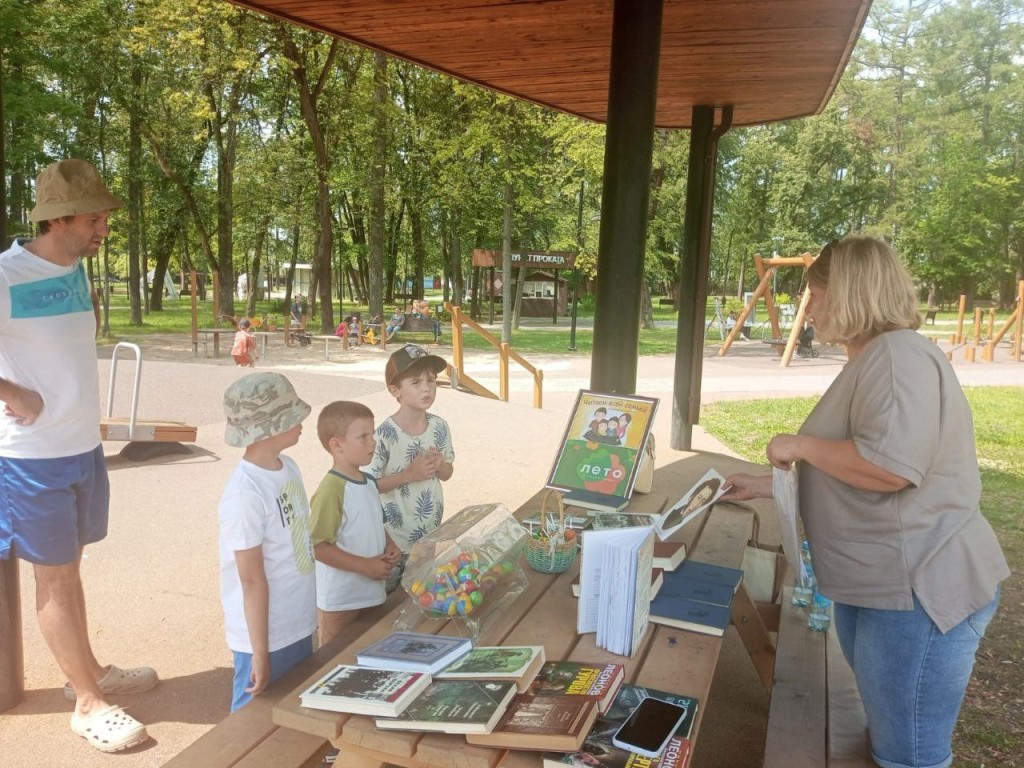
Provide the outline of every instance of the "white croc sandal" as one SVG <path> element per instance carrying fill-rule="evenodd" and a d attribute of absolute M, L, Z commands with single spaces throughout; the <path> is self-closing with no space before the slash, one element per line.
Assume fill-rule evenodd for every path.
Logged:
<path fill-rule="evenodd" d="M 104 677 L 99 680 L 97 684 L 102 694 L 107 695 L 132 694 L 147 691 L 155 687 L 158 681 L 158 676 L 155 670 L 149 667 L 141 667 L 124 669 L 111 665 Z M 64 698 L 72 702 L 76 701 L 76 693 L 72 684 L 68 682 L 63 686 Z"/>
<path fill-rule="evenodd" d="M 109 753 L 118 752 L 144 743 L 149 737 L 145 726 L 126 713 L 121 706 L 112 705 L 86 715 L 73 714 L 71 720 L 71 728 L 74 733 L 86 739 L 90 745 L 103 752 Z"/>

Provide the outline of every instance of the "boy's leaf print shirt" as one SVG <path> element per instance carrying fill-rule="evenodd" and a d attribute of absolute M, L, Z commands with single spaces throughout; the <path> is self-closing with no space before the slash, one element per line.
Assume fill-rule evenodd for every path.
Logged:
<path fill-rule="evenodd" d="M 385 526 L 393 541 L 403 552 L 408 553 L 414 543 L 438 527 L 443 517 L 444 505 L 442 483 L 436 476 L 425 480 L 402 484 L 389 492 L 381 493 Z M 367 471 L 378 479 L 404 471 L 421 451 L 435 448 L 441 452 L 446 462 L 454 463 L 454 453 L 449 426 L 441 417 L 427 413 L 427 428 L 419 435 L 409 435 L 389 417 L 378 426 L 376 432 L 377 444 L 373 461 Z"/>

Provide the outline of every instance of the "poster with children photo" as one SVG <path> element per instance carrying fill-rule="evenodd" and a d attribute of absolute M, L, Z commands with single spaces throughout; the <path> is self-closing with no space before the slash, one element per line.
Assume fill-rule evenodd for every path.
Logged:
<path fill-rule="evenodd" d="M 565 492 L 577 490 L 617 496 L 628 497 L 635 481 L 641 452 L 649 434 L 658 404 L 658 399 L 634 395 L 613 395 L 581 390 L 570 417 L 546 486 Z"/>

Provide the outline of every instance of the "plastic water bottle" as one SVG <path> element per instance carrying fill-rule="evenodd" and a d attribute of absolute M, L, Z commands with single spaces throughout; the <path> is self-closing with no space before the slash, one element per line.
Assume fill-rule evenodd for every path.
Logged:
<path fill-rule="evenodd" d="M 806 585 L 802 583 L 800 574 L 796 574 L 792 596 L 792 604 L 801 607 L 808 607 L 811 603 L 815 584 L 815 580 L 812 567 L 809 544 L 806 540 L 802 543 L 801 552 L 801 559 L 809 576 L 809 580 Z"/>
<path fill-rule="evenodd" d="M 817 631 L 827 631 L 831 625 L 832 607 L 832 601 L 821 593 L 815 588 L 813 594 L 812 602 L 810 612 L 808 618 L 808 625 L 810 629 Z"/>

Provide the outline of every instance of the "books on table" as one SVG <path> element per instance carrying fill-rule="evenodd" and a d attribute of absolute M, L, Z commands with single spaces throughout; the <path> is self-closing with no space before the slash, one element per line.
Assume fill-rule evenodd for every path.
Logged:
<path fill-rule="evenodd" d="M 505 712 L 517 691 L 515 683 L 510 681 L 446 680 L 435 680 L 396 717 L 375 720 L 376 728 L 385 729 L 424 731 L 435 731 L 454 734 L 488 733 Z"/>
<path fill-rule="evenodd" d="M 473 648 L 471 639 L 465 638 L 401 631 L 397 631 L 359 651 L 356 656 L 356 660 L 359 665 L 387 669 L 424 672 L 433 674 L 447 666 Z"/>
<path fill-rule="evenodd" d="M 524 692 L 530 685 L 546 660 L 544 646 L 477 646 L 435 675 L 435 679 L 507 680 L 516 683 L 518 692 Z"/>
<path fill-rule="evenodd" d="M 563 496 L 563 500 L 566 505 L 579 507 L 590 510 L 612 513 L 622 510 L 629 504 L 629 497 L 602 493 L 583 489 L 576 489 L 566 492 Z"/>
<path fill-rule="evenodd" d="M 583 543 L 580 570 L 580 590 L 577 621 L 577 633 L 596 632 L 596 645 L 619 655 L 632 655 L 648 625 L 651 580 L 648 576 L 652 568 L 654 533 L 649 527 L 585 531 L 582 535 Z"/>
<path fill-rule="evenodd" d="M 580 696 L 520 694 L 515 698 L 490 734 L 466 734 L 468 744 L 524 750 L 576 751 L 580 747 L 597 718 L 598 710 L 596 702 Z"/>
<path fill-rule="evenodd" d="M 318 709 L 348 713 L 391 717 L 399 715 L 431 682 L 430 675 L 423 673 L 377 669 L 348 665 L 339 665 L 299 695 L 302 706 Z"/>
<path fill-rule="evenodd" d="M 624 679 L 624 665 L 615 663 L 595 663 L 572 661 L 549 661 L 544 664 L 533 681 L 527 693 L 538 696 L 563 695 L 592 700 L 598 705 L 599 714 L 606 712 L 611 706 Z"/>
<path fill-rule="evenodd" d="M 656 522 L 655 518 L 646 514 L 636 514 L 625 512 L 594 512 L 591 516 L 593 530 L 603 530 L 616 528 L 645 527 L 653 526 Z"/>
<path fill-rule="evenodd" d="M 691 750 L 690 738 L 698 709 L 698 700 L 692 697 L 634 685 L 623 685 L 610 710 L 596 721 L 579 750 L 564 754 L 545 752 L 543 768 L 563 768 L 567 765 L 574 766 L 599 766 L 603 768 L 686 768 Z M 612 736 L 644 697 L 653 697 L 671 702 L 687 709 L 687 716 L 660 757 L 652 759 L 621 748 L 612 743 Z"/>
<path fill-rule="evenodd" d="M 723 635 L 730 621 L 732 599 L 742 579 L 742 571 L 687 559 L 676 571 L 666 574 L 662 588 L 650 607 L 650 620 L 655 623 L 717 636 Z"/>
<path fill-rule="evenodd" d="M 667 571 L 673 571 L 682 563 L 686 556 L 686 544 L 682 542 L 654 541 L 653 562 L 654 566 L 661 568 Z"/>
<path fill-rule="evenodd" d="M 651 572 L 650 599 L 654 598 L 663 584 L 664 578 L 664 569 L 658 567 L 654 567 Z M 578 598 L 580 594 L 580 577 L 578 573 L 571 582 L 571 587 L 573 596 Z"/>
<path fill-rule="evenodd" d="M 690 521 L 710 507 L 725 491 L 724 483 L 725 478 L 713 469 L 709 469 L 696 483 L 662 514 L 657 519 L 655 527 L 659 539 L 666 540 Z"/>
<path fill-rule="evenodd" d="M 614 395 L 580 390 L 545 486 L 564 492 L 564 503 L 590 509 L 618 511 L 628 504 L 637 475 L 643 450 L 652 426 L 658 403 L 658 399 L 632 395 Z"/>

